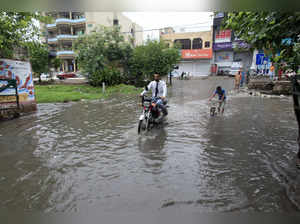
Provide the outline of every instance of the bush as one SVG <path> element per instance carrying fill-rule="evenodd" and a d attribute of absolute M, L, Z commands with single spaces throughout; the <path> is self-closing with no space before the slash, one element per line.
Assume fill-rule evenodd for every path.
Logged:
<path fill-rule="evenodd" d="M 106 85 L 115 85 L 119 84 L 123 82 L 123 78 L 121 72 L 117 69 L 113 67 L 109 68 L 110 67 L 105 67 L 101 70 L 99 70 L 90 75 L 89 76 L 88 78 L 90 85 L 95 86 L 101 86 L 104 81 Z"/>

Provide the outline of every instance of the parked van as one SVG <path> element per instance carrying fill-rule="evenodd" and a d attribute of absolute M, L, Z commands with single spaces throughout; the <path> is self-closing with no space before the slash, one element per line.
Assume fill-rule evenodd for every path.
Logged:
<path fill-rule="evenodd" d="M 238 62 L 233 62 L 231 68 L 230 72 L 230 76 L 235 76 L 236 73 L 241 69 L 242 69 L 243 65 L 241 61 L 236 61 Z"/>

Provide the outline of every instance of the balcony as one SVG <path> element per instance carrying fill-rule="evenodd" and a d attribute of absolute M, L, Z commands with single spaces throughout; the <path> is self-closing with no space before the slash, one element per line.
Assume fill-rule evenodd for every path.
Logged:
<path fill-rule="evenodd" d="M 57 35 L 57 39 L 60 40 L 74 40 L 79 37 L 76 35 L 64 34 L 60 34 L 62 35 Z"/>
<path fill-rule="evenodd" d="M 73 19 L 63 18 L 59 18 L 55 20 L 57 21 L 56 22 L 52 24 L 48 24 L 46 25 L 48 29 L 56 29 L 57 25 L 78 25 L 85 24 L 86 20 L 86 18 Z"/>
<path fill-rule="evenodd" d="M 85 23 L 86 22 L 86 18 L 75 19 L 59 18 L 57 19 L 56 20 L 56 25 L 64 24 L 68 25 L 77 24 Z"/>
<path fill-rule="evenodd" d="M 48 43 L 56 43 L 58 39 L 56 38 L 49 38 L 48 41 Z"/>
<path fill-rule="evenodd" d="M 56 56 L 57 54 L 58 53 L 54 50 L 50 50 L 49 52 L 50 56 Z"/>
<path fill-rule="evenodd" d="M 74 51 L 70 50 L 61 50 L 57 51 L 56 55 L 60 58 L 71 58 L 71 59 L 75 57 L 76 55 Z"/>
<path fill-rule="evenodd" d="M 52 24 L 48 24 L 46 25 L 48 29 L 56 29 L 56 23 Z"/>

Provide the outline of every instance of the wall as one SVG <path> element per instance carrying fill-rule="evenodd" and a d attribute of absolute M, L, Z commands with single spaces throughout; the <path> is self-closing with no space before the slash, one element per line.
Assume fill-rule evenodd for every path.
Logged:
<path fill-rule="evenodd" d="M 121 13 L 105 12 L 87 12 L 85 13 L 86 21 L 86 33 L 90 33 L 93 30 L 98 26 L 100 25 L 110 27 L 112 27 L 114 18 L 118 19 L 119 23 L 121 27 L 121 32 L 124 32 L 125 39 L 128 41 L 129 39 L 131 28 L 135 28 L 133 29 L 137 31 L 143 31 L 142 27 L 137 24 L 132 22 L 131 20 Z M 143 32 L 136 32 L 135 35 L 135 45 L 139 45 L 143 44 Z"/>
<path fill-rule="evenodd" d="M 210 43 L 210 49 L 212 46 L 212 31 L 203 31 L 201 32 L 193 32 L 177 33 L 173 33 L 163 34 L 162 33 L 161 38 L 172 45 L 176 39 L 191 39 L 191 41 L 195 38 L 201 38 L 203 43 L 203 49 L 204 47 L 204 43 L 207 41 L 211 42 Z"/>

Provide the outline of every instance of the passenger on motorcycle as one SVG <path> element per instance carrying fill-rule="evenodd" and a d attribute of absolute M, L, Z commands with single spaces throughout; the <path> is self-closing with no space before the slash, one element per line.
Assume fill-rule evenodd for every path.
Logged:
<path fill-rule="evenodd" d="M 146 89 L 141 93 L 141 97 L 142 96 L 148 92 L 150 89 L 152 92 L 152 98 L 155 99 L 157 107 L 160 108 L 163 113 L 163 114 L 165 117 L 168 113 L 166 106 L 167 101 L 166 99 L 167 91 L 167 87 L 165 82 L 161 80 L 160 79 L 160 75 L 158 74 L 154 74 L 154 81 L 150 82 Z"/>

